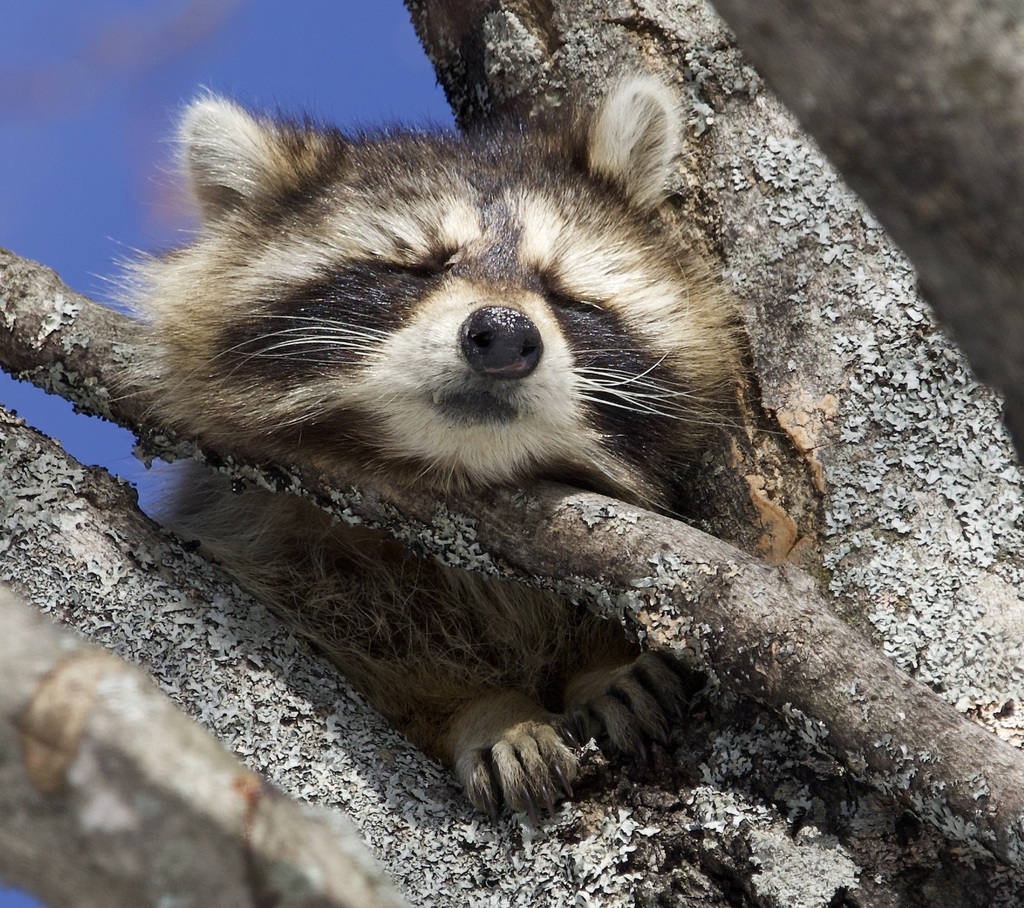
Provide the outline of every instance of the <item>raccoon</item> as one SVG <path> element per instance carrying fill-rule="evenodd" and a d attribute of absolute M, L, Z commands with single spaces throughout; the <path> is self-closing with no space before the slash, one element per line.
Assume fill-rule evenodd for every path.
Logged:
<path fill-rule="evenodd" d="M 720 423 L 734 391 L 738 360 L 733 307 L 705 264 L 674 235 L 659 214 L 679 146 L 680 124 L 673 92 L 651 76 L 624 81 L 591 113 L 563 114 L 531 128 L 511 123 L 468 134 L 398 129 L 351 135 L 310 122 L 260 117 L 221 97 L 202 96 L 185 112 L 180 132 L 183 162 L 201 217 L 192 243 L 139 265 L 136 303 L 148 323 L 152 348 L 141 369 L 162 422 L 218 451 L 239 447 L 271 462 L 341 466 L 357 481 L 411 484 L 438 493 L 553 478 L 663 511 L 671 507 L 676 469 Z M 610 754 L 643 754 L 683 712 L 687 694 L 673 661 L 627 640 L 622 628 L 546 592 L 450 569 L 411 556 L 381 533 L 337 524 L 302 499 L 257 490 L 235 495 L 221 478 L 193 472 L 183 487 L 170 521 L 319 646 L 382 713 L 424 751 L 452 767 L 473 805 L 493 815 L 502 803 L 533 817 L 571 791 L 578 767 L 577 746 L 593 737 Z"/>

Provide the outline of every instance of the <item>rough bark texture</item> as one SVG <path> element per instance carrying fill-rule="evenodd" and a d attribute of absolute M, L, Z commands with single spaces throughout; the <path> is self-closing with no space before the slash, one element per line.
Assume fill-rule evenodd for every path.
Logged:
<path fill-rule="evenodd" d="M 799 571 L 774 569 L 694 529 L 593 496 L 567 496 L 567 490 L 541 485 L 530 494 L 450 502 L 448 510 L 430 499 L 385 489 L 335 497 L 335 506 L 393 528 L 414 545 L 484 570 L 511 569 L 597 589 L 606 610 L 638 623 L 652 641 L 690 657 L 697 666 L 710 668 L 730 693 L 756 698 L 775 706 L 805 740 L 798 747 L 810 754 L 831 748 L 864 778 L 902 799 L 948 835 L 975 846 L 983 843 L 1012 862 L 1020 849 L 1016 820 L 1024 811 L 1024 767 L 1014 753 L 989 734 L 962 721 L 927 690 L 901 674 L 831 613 Z M 3 261 L 7 345 L 18 348 L 22 367 L 34 360 L 43 375 L 51 352 L 79 345 L 80 323 L 101 331 L 111 315 L 60 286 L 51 273 L 9 257 Z M 83 490 L 82 475 L 59 482 L 37 446 L 18 444 L 8 435 L 6 475 L 29 468 L 46 478 L 48 493 L 33 503 L 50 515 L 58 513 L 56 489 Z M 145 418 L 145 394 L 110 395 L 108 385 L 120 372 L 104 358 L 92 364 L 84 353 L 78 367 L 93 378 L 87 394 L 110 402 L 108 413 L 130 424 Z M 830 848 L 812 856 L 795 892 L 808 886 L 829 896 L 853 886 L 855 865 L 844 851 Z M 59 559 L 29 548 L 28 559 L 46 567 L 30 589 L 35 601 L 48 602 L 57 563 L 82 563 L 82 551 Z M 731 865 L 734 880 L 768 884 L 749 869 L 763 860 L 748 833 L 741 840 L 750 853 L 746 873 Z M 93 552 L 87 563 L 95 565 L 102 583 L 112 584 L 104 566 L 123 562 L 123 552 Z M 304 486 L 326 500 L 345 477 L 307 477 Z M 44 332 L 54 303 L 65 310 L 69 298 L 77 311 L 69 323 Z M 761 846 L 774 849 L 787 840 L 769 815 Z M 126 548 L 134 562 L 154 563 L 152 550 L 133 542 Z M 131 324 L 118 325 L 123 356 L 130 350 Z M 645 829 L 671 818 L 666 816 L 648 806 Z M 22 499 L 16 527 L 23 531 L 33 523 Z M 706 825 L 713 828 L 720 805 L 712 801 Z M 399 522 L 392 501 L 413 521 Z M 123 549 L 128 535 L 121 529 L 117 534 Z M 474 511 L 474 522 L 457 516 Z M 123 586 L 123 563 L 116 579 Z M 706 870 L 699 859 L 692 871 Z M 13 571 L 23 585 L 27 575 Z M 682 765 L 695 769 L 691 756 Z"/>
<path fill-rule="evenodd" d="M 972 729 L 921 687 L 893 672 L 849 627 L 872 633 L 886 657 L 1018 746 L 1024 611 L 1017 593 L 1024 578 L 1021 483 L 993 402 L 934 328 L 913 293 L 914 275 L 871 218 L 849 195 L 746 65 L 718 20 L 699 2 L 409 3 L 409 7 L 462 123 L 504 108 L 527 114 L 566 95 L 595 98 L 618 70 L 656 69 L 677 83 L 688 107 L 690 148 L 677 184 L 680 211 L 695 241 L 717 255 L 744 302 L 753 353 L 747 427 L 693 476 L 694 503 L 717 534 L 775 561 L 794 560 L 812 572 L 767 568 L 739 552 L 608 501 L 546 488 L 491 501 L 435 503 L 394 497 L 413 520 L 400 518 L 379 490 L 335 496 L 336 507 L 373 516 L 425 550 L 483 570 L 518 569 L 575 582 L 580 599 L 614 614 L 625 612 L 653 638 L 711 666 L 722 686 L 704 697 L 669 754 L 659 754 L 650 785 L 618 777 L 595 756 L 588 761 L 576 801 L 540 832 L 506 821 L 492 830 L 470 814 L 446 778 L 359 708 L 325 669 L 311 669 L 293 645 L 217 595 L 215 608 L 188 619 L 187 668 L 176 661 L 182 628 L 167 605 L 108 615 L 104 604 L 123 582 L 84 577 L 71 609 L 47 594 L 47 558 L 22 522 L 0 565 L 0 575 L 33 578 L 30 597 L 152 668 L 163 683 L 257 768 L 297 794 L 348 805 L 371 846 L 417 904 L 569 903 L 803 906 L 1018 905 L 1021 821 L 1020 753 Z M 131 423 L 145 413 L 143 396 L 105 397 L 116 363 L 87 355 L 95 327 L 68 313 L 69 292 L 8 258 L 0 301 L 0 357 L 55 387 L 70 387 L 85 407 L 117 409 Z M 13 512 L 61 513 L 38 479 Z M 960 771 L 957 740 L 982 773 Z M 37 315 L 14 312 L 25 294 Z M 82 353 L 81 367 L 53 366 Z M 238 698 L 225 708 L 221 687 Z"/>
<path fill-rule="evenodd" d="M 747 54 L 915 264 L 925 296 L 952 331 L 982 379 L 1001 389 L 1018 451 L 1024 450 L 1024 314 L 1020 303 L 1024 277 L 1024 230 L 1016 229 L 1024 203 L 1024 12 L 1018 3 L 969 0 L 914 0 L 896 5 L 884 0 L 853 4 L 790 0 L 716 0 L 716 6 L 736 31 Z"/>
<path fill-rule="evenodd" d="M 5 883 L 33 890 L 52 908 L 137 908 L 141 905 L 224 906 L 276 905 L 397 908 L 405 904 L 367 852 L 351 825 L 335 812 L 303 808 L 241 765 L 215 740 L 170 703 L 146 675 L 104 651 L 70 635 L 0 587 L 0 663 L 3 667 L 0 703 L 0 873 Z M 32 434 L 25 428 L 6 424 L 5 441 Z M 120 511 L 120 527 L 132 519 L 129 511 Z"/>

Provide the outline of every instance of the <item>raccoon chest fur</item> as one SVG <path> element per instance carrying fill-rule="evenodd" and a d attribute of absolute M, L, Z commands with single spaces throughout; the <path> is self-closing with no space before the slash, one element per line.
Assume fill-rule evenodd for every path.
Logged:
<path fill-rule="evenodd" d="M 353 136 L 309 123 L 261 118 L 224 99 L 204 96 L 187 110 L 181 128 L 182 156 L 202 222 L 191 244 L 138 265 L 135 301 L 151 327 L 151 350 L 137 377 L 151 385 L 164 423 L 216 450 L 228 452 L 242 440 L 248 456 L 344 469 L 356 480 L 414 484 L 440 493 L 555 478 L 654 508 L 668 508 L 676 469 L 720 422 L 735 380 L 737 356 L 732 307 L 702 262 L 684 249 L 660 215 L 666 182 L 678 150 L 679 124 L 672 93 L 655 79 L 623 82 L 592 114 L 571 114 L 532 131 L 515 125 L 466 136 L 399 130 Z M 251 591 L 305 632 L 412 741 L 452 766 L 474 804 L 493 813 L 501 803 L 532 813 L 570 788 L 578 766 L 573 747 L 594 736 L 614 753 L 641 750 L 679 714 L 685 697 L 675 665 L 664 655 L 638 652 L 619 628 L 548 594 L 415 560 L 378 534 L 336 525 L 300 499 L 258 491 L 233 496 L 222 479 L 193 470 L 170 517 L 180 532 L 195 538 Z"/>

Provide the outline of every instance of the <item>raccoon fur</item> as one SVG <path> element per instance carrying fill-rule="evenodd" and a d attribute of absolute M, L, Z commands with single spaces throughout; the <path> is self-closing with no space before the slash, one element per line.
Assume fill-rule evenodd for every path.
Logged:
<path fill-rule="evenodd" d="M 142 368 L 162 422 L 216 450 L 243 449 L 268 461 L 342 467 L 357 481 L 379 479 L 444 491 L 526 483 L 534 477 L 555 478 L 652 508 L 670 508 L 675 469 L 721 421 L 734 387 L 737 358 L 733 308 L 700 259 L 683 247 L 659 216 L 681 128 L 672 92 L 658 81 L 644 76 L 621 83 L 591 114 L 571 114 L 532 129 L 513 124 L 471 134 L 395 130 L 352 136 L 307 122 L 263 118 L 217 96 L 203 96 L 186 111 L 181 128 L 182 159 L 201 213 L 197 236 L 183 248 L 140 264 L 135 302 L 150 325 L 152 349 Z M 452 767 L 474 805 L 493 814 L 500 803 L 531 814 L 570 790 L 579 763 L 573 745 L 594 736 L 609 753 L 641 754 L 682 712 L 685 691 L 671 660 L 628 643 L 622 629 L 547 593 L 416 560 L 379 532 L 336 524 L 302 499 L 260 491 L 233 494 L 225 480 L 192 472 L 171 519 L 266 603 L 301 628 L 375 705 L 419 747 Z"/>

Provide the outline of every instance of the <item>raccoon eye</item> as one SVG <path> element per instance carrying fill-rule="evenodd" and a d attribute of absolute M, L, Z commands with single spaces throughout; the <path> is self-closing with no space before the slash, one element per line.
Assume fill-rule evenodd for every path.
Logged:
<path fill-rule="evenodd" d="M 404 271 L 418 277 L 438 277 L 448 272 L 454 267 L 461 262 L 462 250 L 441 249 L 431 253 L 417 261 L 397 263 L 393 266 L 396 270 Z"/>
<path fill-rule="evenodd" d="M 559 308 L 578 311 L 604 311 L 604 307 L 600 302 L 571 293 L 558 286 L 545 281 L 545 294 L 548 300 L 555 306 Z"/>
<path fill-rule="evenodd" d="M 463 263 L 465 259 L 465 250 L 457 247 L 447 249 L 443 254 L 444 260 L 442 268 L 446 272 L 451 270 L 458 265 Z"/>
<path fill-rule="evenodd" d="M 548 271 L 538 274 L 540 285 L 544 295 L 551 304 L 558 309 L 582 312 L 605 312 L 603 301 L 573 291 L 557 272 Z"/>

